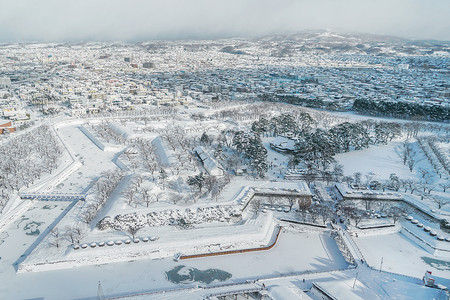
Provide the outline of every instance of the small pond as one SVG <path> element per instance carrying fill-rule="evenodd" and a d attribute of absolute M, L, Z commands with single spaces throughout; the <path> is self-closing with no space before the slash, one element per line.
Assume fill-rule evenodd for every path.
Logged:
<path fill-rule="evenodd" d="M 176 267 L 171 270 L 166 272 L 167 279 L 174 283 L 181 283 L 186 284 L 190 283 L 197 282 L 208 284 L 216 280 L 221 281 L 225 281 L 231 278 L 232 274 L 222 270 L 218 269 L 213 269 L 201 270 L 194 268 L 181 265 Z"/>
<path fill-rule="evenodd" d="M 26 234 L 26 235 L 37 236 L 40 234 L 40 230 L 37 228 L 44 222 L 37 222 L 33 221 L 28 223 L 23 228 Z"/>

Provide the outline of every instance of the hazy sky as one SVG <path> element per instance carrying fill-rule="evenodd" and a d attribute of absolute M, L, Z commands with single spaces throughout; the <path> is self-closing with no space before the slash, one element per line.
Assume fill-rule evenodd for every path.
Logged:
<path fill-rule="evenodd" d="M 291 32 L 306 29 L 328 29 L 346 32 L 362 32 L 393 35 L 415 39 L 433 39 L 450 40 L 450 0 L 265 0 L 73 0 L 0 0 L 0 41 L 47 41 L 112 40 L 135 41 L 154 39 L 175 39 L 259 36 L 269 34 Z"/>

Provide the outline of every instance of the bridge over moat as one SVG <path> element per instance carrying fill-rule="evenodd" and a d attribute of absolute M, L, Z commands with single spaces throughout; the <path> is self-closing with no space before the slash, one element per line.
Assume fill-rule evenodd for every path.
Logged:
<path fill-rule="evenodd" d="M 56 193 L 24 193 L 20 195 L 21 200 L 22 199 L 27 200 L 50 201 L 67 201 L 71 202 L 76 200 L 80 200 L 85 201 L 87 195 L 86 194 L 66 193 L 60 193 L 62 194 Z"/>

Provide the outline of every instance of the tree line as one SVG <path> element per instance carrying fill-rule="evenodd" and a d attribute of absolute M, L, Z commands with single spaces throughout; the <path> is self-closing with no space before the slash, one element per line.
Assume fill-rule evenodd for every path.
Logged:
<path fill-rule="evenodd" d="M 450 108 L 448 107 L 428 105 L 423 105 L 415 103 L 380 101 L 376 101 L 364 99 L 356 99 L 353 104 L 353 110 L 359 113 L 380 116 L 384 116 L 408 119 L 416 119 L 432 121 L 447 122 L 450 118 Z"/>
<path fill-rule="evenodd" d="M 379 101 L 364 99 L 356 99 L 353 104 L 351 110 L 359 113 L 377 116 L 392 117 L 406 119 L 425 120 L 430 121 L 447 122 L 450 118 L 450 108 L 441 106 L 430 105 L 426 105 L 415 103 L 384 101 Z M 263 94 L 258 97 L 261 101 L 268 102 L 280 102 L 313 108 L 325 109 L 330 111 L 343 110 L 349 110 L 344 108 L 337 102 L 332 102 L 324 101 L 321 99 L 314 99 L 304 98 L 294 95 L 273 95 Z"/>

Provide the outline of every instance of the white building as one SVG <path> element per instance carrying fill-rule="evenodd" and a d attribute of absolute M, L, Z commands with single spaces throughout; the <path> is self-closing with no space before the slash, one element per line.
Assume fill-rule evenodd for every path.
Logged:
<path fill-rule="evenodd" d="M 204 151 L 203 147 L 199 146 L 198 146 L 193 149 L 201 161 L 206 171 L 209 175 L 220 176 L 224 175 L 224 171 L 222 166 L 212 158 L 209 154 Z"/>
<path fill-rule="evenodd" d="M 0 77 L 0 87 L 9 87 L 11 85 L 11 81 L 9 77 L 3 76 L 5 77 Z"/>

